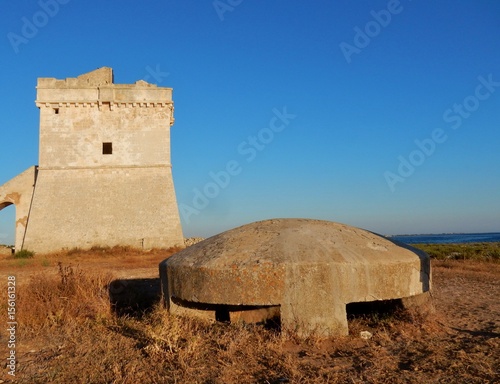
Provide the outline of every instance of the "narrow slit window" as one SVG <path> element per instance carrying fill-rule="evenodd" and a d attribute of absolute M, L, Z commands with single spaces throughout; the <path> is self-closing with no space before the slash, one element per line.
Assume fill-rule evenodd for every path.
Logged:
<path fill-rule="evenodd" d="M 105 155 L 111 155 L 113 151 L 112 144 L 111 142 L 104 142 L 102 146 L 102 154 Z"/>

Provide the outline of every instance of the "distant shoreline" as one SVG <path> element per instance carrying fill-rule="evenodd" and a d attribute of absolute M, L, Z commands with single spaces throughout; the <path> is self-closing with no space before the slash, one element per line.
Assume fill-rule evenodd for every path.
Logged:
<path fill-rule="evenodd" d="M 472 233 L 466 232 L 452 232 L 450 233 L 433 233 L 411 234 L 403 234 L 385 235 L 385 237 L 396 237 L 415 236 L 438 236 L 459 235 L 500 235 L 500 232 L 477 232 Z"/>
<path fill-rule="evenodd" d="M 387 238 L 409 244 L 450 244 L 455 243 L 459 244 L 464 243 L 469 243 L 500 242 L 500 232 L 486 232 L 482 233 L 454 233 L 432 234 L 424 234 L 412 235 L 408 234 L 387 236 Z"/>

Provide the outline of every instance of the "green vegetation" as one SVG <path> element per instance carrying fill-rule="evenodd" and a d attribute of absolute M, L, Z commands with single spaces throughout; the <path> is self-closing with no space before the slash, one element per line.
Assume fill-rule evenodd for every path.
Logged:
<path fill-rule="evenodd" d="M 41 261 L 41 265 L 44 267 L 48 267 L 51 266 L 51 265 L 50 261 L 46 258 L 45 258 Z"/>
<path fill-rule="evenodd" d="M 17 259 L 15 262 L 15 264 L 16 266 L 21 268 L 34 265 L 33 264 L 33 260 L 25 259 Z"/>
<path fill-rule="evenodd" d="M 19 251 L 14 254 L 14 258 L 19 259 L 24 259 L 33 258 L 34 256 L 34 252 L 27 250 L 23 250 Z"/>
<path fill-rule="evenodd" d="M 496 242 L 492 243 L 469 243 L 447 244 L 413 244 L 413 246 L 426 252 L 431 258 L 439 260 L 470 260 L 481 261 L 500 262 L 500 242 Z"/>

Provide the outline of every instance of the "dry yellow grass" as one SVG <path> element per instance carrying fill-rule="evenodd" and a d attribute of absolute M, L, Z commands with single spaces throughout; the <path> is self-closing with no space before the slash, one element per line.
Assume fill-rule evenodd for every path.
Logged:
<path fill-rule="evenodd" d="M 309 338 L 303 341 L 292 334 L 280 334 L 278 330 L 249 325 L 211 323 L 169 315 L 163 311 L 157 299 L 151 301 L 151 292 L 135 292 L 134 300 L 148 302 L 150 312 L 143 314 L 132 309 L 117 315 L 110 298 L 110 287 L 119 282 L 157 277 L 157 263 L 176 250 L 143 252 L 125 248 L 82 251 L 36 256 L 26 264 L 7 258 L 0 260 L 1 276 L 16 275 L 19 283 L 17 304 L 18 316 L 17 383 L 276 383 L 406 383 L 410 382 L 463 383 L 492 383 L 499 378 L 500 323 L 488 328 L 488 319 L 484 319 L 484 329 L 466 329 L 453 319 L 453 297 L 444 298 L 445 289 L 470 289 L 468 283 L 476 285 L 482 280 L 498 291 L 498 264 L 449 262 L 435 266 L 436 304 L 438 310 L 434 313 L 400 311 L 389 314 L 369 314 L 350 318 L 350 336 L 336 339 Z M 368 340 L 360 339 L 359 332 L 369 330 L 374 336 Z M 6 313 L 4 299 L 0 306 L 1 313 Z M 0 352 L 6 354 L 6 344 L 2 342 Z M 471 300 L 478 302 L 486 298 L 476 297 Z"/>

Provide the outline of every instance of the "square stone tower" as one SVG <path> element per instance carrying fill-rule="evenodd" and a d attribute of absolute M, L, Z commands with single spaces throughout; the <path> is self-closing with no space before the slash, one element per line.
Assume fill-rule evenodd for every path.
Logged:
<path fill-rule="evenodd" d="M 170 156 L 170 128 L 174 121 L 173 112 L 172 89 L 153 85 L 141 80 L 133 84 L 114 84 L 112 68 L 104 67 L 77 77 L 60 80 L 53 78 L 38 78 L 36 104 L 40 111 L 40 142 L 39 165 L 21 248 L 42 252 L 57 250 L 63 248 L 126 245 L 147 249 L 183 245 L 183 237 L 173 183 Z"/>

